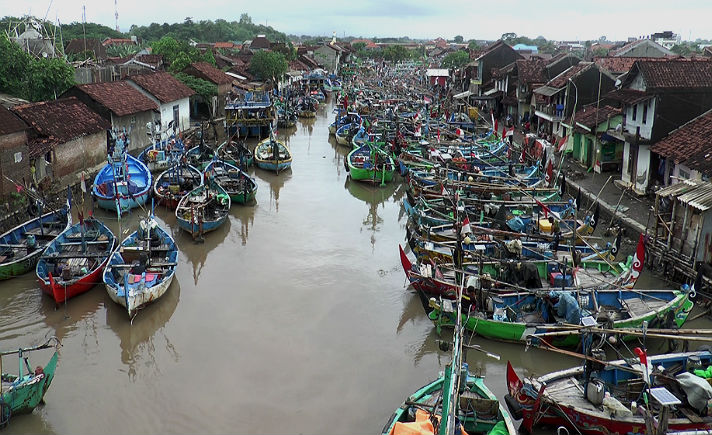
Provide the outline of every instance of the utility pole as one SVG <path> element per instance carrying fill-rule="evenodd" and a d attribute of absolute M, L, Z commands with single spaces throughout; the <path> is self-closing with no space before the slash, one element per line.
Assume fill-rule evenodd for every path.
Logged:
<path fill-rule="evenodd" d="M 115 4 L 115 30 L 118 32 L 120 32 L 120 30 L 118 22 L 118 15 L 119 17 L 118 10 L 118 0 L 114 0 Z"/>

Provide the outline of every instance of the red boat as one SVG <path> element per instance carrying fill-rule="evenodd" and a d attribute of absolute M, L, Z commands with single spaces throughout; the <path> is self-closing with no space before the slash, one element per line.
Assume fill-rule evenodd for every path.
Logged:
<path fill-rule="evenodd" d="M 90 290 L 94 285 L 101 283 L 104 268 L 116 244 L 116 239 L 112 232 L 101 222 L 93 218 L 83 220 L 67 229 L 54 240 L 47 248 L 37 263 L 36 272 L 42 291 L 53 297 L 58 304 L 70 298 Z"/>
<path fill-rule="evenodd" d="M 531 432 L 534 427 L 542 426 L 565 427 L 572 433 L 588 435 L 614 435 L 655 433 L 651 428 L 667 427 L 667 431 L 683 431 L 708 430 L 712 428 L 712 417 L 708 416 L 706 400 L 700 403 L 699 395 L 708 381 L 692 373 L 696 367 L 707 368 L 712 362 L 712 353 L 704 351 L 659 355 L 649 357 L 640 350 L 640 362 L 623 360 L 604 362 L 590 358 L 586 365 L 558 371 L 536 378 L 520 379 L 509 362 L 507 368 L 507 383 L 509 394 L 504 397 L 513 419 L 522 419 L 520 431 Z M 647 406 L 644 397 L 648 397 Z"/>

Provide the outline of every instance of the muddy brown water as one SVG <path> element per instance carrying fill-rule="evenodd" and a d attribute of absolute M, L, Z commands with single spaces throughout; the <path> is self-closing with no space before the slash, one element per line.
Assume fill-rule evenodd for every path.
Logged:
<path fill-rule="evenodd" d="M 436 330 L 426 317 L 416 295 L 406 289 L 397 249 L 404 241 L 406 219 L 400 203 L 406 192 L 399 180 L 382 188 L 351 182 L 342 164 L 348 150 L 329 138 L 327 127 L 333 117 L 330 104 L 313 120 L 299 121 L 296 128 L 278 132 L 291 148 L 294 158 L 292 169 L 278 176 L 258 169 L 249 170 L 259 183 L 256 206 L 232 206 L 229 222 L 198 244 L 177 227 L 173 213 L 157 207 L 157 217 L 174 236 L 181 250 L 176 277 L 168 292 L 158 301 L 140 312 L 131 325 L 123 308 L 110 300 L 102 284 L 59 307 L 39 290 L 33 273 L 0 284 L 0 349 L 12 349 L 42 342 L 46 336 L 57 335 L 63 345 L 55 378 L 42 404 L 32 414 L 13 417 L 6 433 L 94 434 L 99 433 L 177 433 L 352 434 L 379 433 L 391 414 L 411 392 L 437 377 L 450 356 L 438 350 Z M 498 361 L 470 351 L 468 359 L 471 369 L 486 376 L 486 383 L 501 399 L 505 393 L 505 366 L 509 359 L 519 373 L 543 373 L 577 364 L 576 360 L 534 349 L 524 352 L 521 345 L 472 340 L 503 357 Z M 122 219 L 123 237 L 135 229 L 139 212 Z M 50 350 L 31 354 L 32 366 L 46 364 Z M 99 210 L 95 213 L 118 232 L 116 216 Z M 4 367 L 16 369 L 18 360 L 4 357 Z"/>

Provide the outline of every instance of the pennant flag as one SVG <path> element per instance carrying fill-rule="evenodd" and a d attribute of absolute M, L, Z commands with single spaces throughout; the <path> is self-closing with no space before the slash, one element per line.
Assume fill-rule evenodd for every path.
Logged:
<path fill-rule="evenodd" d="M 514 135 L 514 128 L 513 126 L 506 130 L 505 137 L 509 137 Z"/>
<path fill-rule="evenodd" d="M 565 136 L 559 140 L 557 151 L 560 152 L 564 149 L 566 148 L 568 136 Z"/>
<path fill-rule="evenodd" d="M 85 174 L 83 171 L 81 174 L 81 189 L 83 193 L 86 193 L 87 191 L 85 176 Z"/>
<path fill-rule="evenodd" d="M 638 357 L 641 363 L 643 370 L 643 378 L 646 384 L 650 385 L 650 365 L 647 359 L 647 353 L 639 347 L 637 347 L 632 350 Z"/>
<path fill-rule="evenodd" d="M 440 140 L 440 131 L 438 127 L 437 132 L 437 141 L 439 144 Z"/>
<path fill-rule="evenodd" d="M 560 197 L 564 198 L 563 197 L 566 192 L 566 182 L 565 175 L 566 174 L 562 173 L 561 182 L 559 189 L 559 191 Z"/>
<path fill-rule="evenodd" d="M 599 219 L 600 207 L 598 202 L 594 211 L 593 217 L 592 215 L 590 222 L 590 225 L 593 230 L 595 230 Z"/>
<path fill-rule="evenodd" d="M 643 265 L 645 257 L 645 241 L 644 236 L 641 232 L 632 265 L 631 276 L 633 283 L 635 282 L 643 269 Z"/>
<path fill-rule="evenodd" d="M 613 245 L 611 249 L 611 254 L 615 257 L 619 251 L 621 243 L 621 241 L 622 231 L 619 230 Z"/>
<path fill-rule="evenodd" d="M 551 185 L 553 178 L 553 162 L 550 160 L 548 163 L 545 176 L 545 181 L 550 185 Z"/>
<path fill-rule="evenodd" d="M 526 160 L 526 152 L 524 148 L 522 148 L 522 151 L 519 159 L 519 163 L 524 164 Z"/>
<path fill-rule="evenodd" d="M 461 235 L 463 235 L 463 236 L 468 233 L 472 233 L 470 224 L 469 217 L 466 216 L 463 222 L 462 221 Z"/>
<path fill-rule="evenodd" d="M 458 128 L 455 131 L 458 137 L 463 138 L 464 136 L 464 131 L 462 129 Z"/>
<path fill-rule="evenodd" d="M 579 209 L 581 205 L 581 190 L 580 186 L 579 186 L 577 195 L 574 202 L 574 207 L 575 205 L 576 210 L 580 210 Z"/>

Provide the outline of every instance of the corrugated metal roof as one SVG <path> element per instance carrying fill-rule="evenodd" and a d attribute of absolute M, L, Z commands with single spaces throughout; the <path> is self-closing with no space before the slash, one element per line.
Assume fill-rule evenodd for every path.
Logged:
<path fill-rule="evenodd" d="M 549 86 L 541 86 L 533 91 L 534 93 L 543 95 L 547 96 L 551 96 L 559 92 L 559 91 L 564 88 L 557 88 Z"/>
<path fill-rule="evenodd" d="M 678 197 L 678 199 L 681 203 L 686 204 L 701 211 L 706 211 L 712 208 L 712 183 L 705 183 L 698 186 Z"/>
<path fill-rule="evenodd" d="M 683 180 L 679 182 L 659 190 L 656 193 L 656 195 L 661 197 L 678 196 L 682 194 L 699 185 L 699 183 L 691 180 Z"/>

